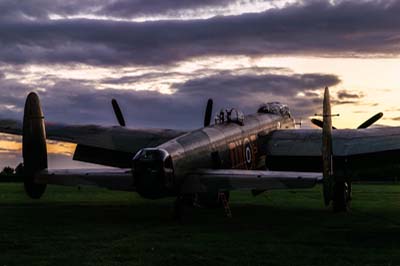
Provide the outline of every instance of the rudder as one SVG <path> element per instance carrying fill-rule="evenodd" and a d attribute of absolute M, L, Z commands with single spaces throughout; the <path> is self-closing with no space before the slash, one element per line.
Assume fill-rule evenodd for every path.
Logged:
<path fill-rule="evenodd" d="M 39 98 L 37 94 L 33 92 L 31 92 L 26 99 L 23 122 L 23 149 L 24 171 L 24 185 L 26 193 L 33 199 L 39 199 L 44 193 L 46 188 L 46 184 L 39 184 L 35 182 L 35 175 L 41 171 L 47 169 L 48 165 L 47 156 L 46 137 L 46 133 L 43 113 L 41 107 Z"/>

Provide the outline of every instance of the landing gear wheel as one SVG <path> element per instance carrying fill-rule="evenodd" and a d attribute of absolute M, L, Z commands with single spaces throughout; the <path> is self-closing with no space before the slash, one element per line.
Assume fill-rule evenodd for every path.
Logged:
<path fill-rule="evenodd" d="M 351 198 L 351 185 L 349 182 L 339 181 L 335 183 L 333 189 L 333 200 L 332 204 L 334 213 L 335 212 L 344 212 L 348 211 L 350 206 L 349 205 Z"/>

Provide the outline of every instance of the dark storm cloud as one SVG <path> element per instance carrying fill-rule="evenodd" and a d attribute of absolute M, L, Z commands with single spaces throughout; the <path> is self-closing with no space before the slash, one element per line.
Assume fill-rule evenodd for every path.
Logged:
<path fill-rule="evenodd" d="M 215 101 L 215 111 L 222 107 L 237 107 L 247 113 L 255 112 L 261 103 L 278 100 L 289 104 L 295 114 L 308 115 L 313 114 L 320 103 L 309 97 L 298 97 L 298 93 L 321 89 L 325 86 L 332 86 L 340 82 L 336 76 L 319 74 L 305 74 L 279 75 L 267 74 L 258 76 L 247 74 L 235 76 L 227 71 L 224 76 L 218 75 L 205 78 L 190 80 L 184 83 L 174 85 L 177 91 L 171 95 L 167 95 L 154 91 L 141 91 L 106 89 L 102 90 L 95 89 L 94 85 L 74 80 L 53 79 L 54 85 L 47 85 L 46 90 L 39 91 L 46 117 L 50 121 L 66 123 L 83 123 L 116 124 L 110 102 L 112 98 L 117 98 L 124 111 L 129 126 L 136 127 L 155 127 L 188 128 L 200 127 L 207 98 L 212 97 Z M 0 99 L 1 117 L 21 119 L 24 100 L 28 92 L 35 89 L 35 87 L 21 84 L 16 80 L 5 79 L 0 81 L 3 95 Z"/>
<path fill-rule="evenodd" d="M 283 76 L 282 73 L 288 73 L 293 72 L 289 69 L 280 67 L 248 67 L 236 68 L 233 70 L 224 70 L 209 68 L 203 68 L 195 70 L 189 73 L 185 72 L 185 73 L 170 71 L 168 71 L 168 67 L 159 67 L 158 71 L 155 71 L 133 76 L 129 75 L 122 75 L 121 77 L 113 78 L 107 78 L 100 80 L 100 83 L 105 84 L 119 85 L 124 84 L 131 84 L 156 80 L 164 79 L 171 77 L 182 77 L 197 82 L 196 84 L 203 85 L 209 85 L 202 83 L 213 82 L 218 82 L 218 79 L 232 79 L 234 76 L 239 77 L 248 77 L 250 82 L 260 79 L 259 81 L 264 81 L 261 79 L 268 79 L 273 77 L 272 73 L 280 73 L 280 75 L 276 75 L 276 77 Z M 192 84 L 175 84 L 174 87 L 179 88 L 183 85 L 192 86 Z M 338 79 L 335 76 L 324 75 L 328 78 Z M 205 78 L 197 78 L 202 76 L 208 76 Z M 242 85 L 244 80 L 239 79 Z M 268 76 L 264 74 L 268 72 Z M 207 90 L 207 87 L 202 88 Z M 318 77 L 322 79 L 322 76 Z"/>
<path fill-rule="evenodd" d="M 360 101 L 352 100 L 339 100 L 335 99 L 330 101 L 332 102 L 331 103 L 335 105 L 353 104 L 358 104 L 359 102 Z"/>
<path fill-rule="evenodd" d="M 345 90 L 339 90 L 336 94 L 336 98 L 335 98 L 331 100 L 332 104 L 338 105 L 349 104 L 354 104 L 356 105 L 361 103 L 361 99 L 365 96 L 363 94 L 359 93 L 352 92 Z"/>
<path fill-rule="evenodd" d="M 0 20 L 9 20 L 13 21 L 28 20 L 28 21 L 35 20 L 44 20 L 49 18 L 49 15 L 54 14 L 61 16 L 75 15 L 83 13 L 92 13 L 99 8 L 97 6 L 102 6 L 108 2 L 104 0 L 84 0 L 86 1 L 72 0 L 67 1 L 61 0 L 48 0 L 20 1 L 0 0 Z"/>
<path fill-rule="evenodd" d="M 337 95 L 338 99 L 342 100 L 349 99 L 358 99 L 363 97 L 363 95 L 351 92 L 345 90 L 341 90 L 337 92 Z"/>
<path fill-rule="evenodd" d="M 135 76 L 124 76 L 116 78 L 110 78 L 102 79 L 100 82 L 103 84 L 121 85 L 122 84 L 132 84 L 140 82 L 147 82 L 152 80 L 156 80 L 162 78 L 166 78 L 175 76 L 182 76 L 182 73 L 174 72 L 168 72 L 167 70 L 164 72 L 153 72 Z M 185 74 L 184 76 L 186 77 L 191 76 L 195 76 L 195 72 L 191 74 Z"/>
<path fill-rule="evenodd" d="M 13 20 L 30 19 L 48 19 L 50 15 L 66 16 L 81 15 L 100 15 L 109 17 L 124 18 L 131 18 L 139 16 L 146 16 L 168 14 L 178 14 L 185 10 L 190 10 L 203 9 L 217 7 L 221 8 L 228 4 L 242 3 L 247 1 L 217 0 L 204 0 L 200 1 L 196 0 L 116 0 L 109 1 L 105 0 L 87 0 L 83 1 L 75 0 L 48 0 L 20 1 L 0 0 L 0 18 L 5 18 Z"/>
<path fill-rule="evenodd" d="M 272 93 L 277 96 L 293 96 L 297 93 L 305 90 L 318 89 L 325 86 L 330 86 L 338 84 L 340 81 L 337 76 L 333 75 L 309 74 L 295 74 L 290 76 L 275 74 L 257 75 L 253 74 L 243 75 L 235 75 L 234 72 L 229 72 L 223 75 L 218 75 L 197 79 L 193 79 L 183 84 L 175 85 L 179 90 L 179 92 L 195 96 L 207 93 L 213 97 L 217 97 L 220 95 L 227 95 L 246 97 L 260 93 Z"/>
<path fill-rule="evenodd" d="M 223 0 L 184 0 L 186 1 L 178 0 L 133 0 L 135 1 L 127 0 L 120 0 L 118 1 L 113 1 L 110 3 L 104 4 L 96 13 L 96 14 L 108 16 L 129 18 L 137 16 L 145 16 L 163 14 L 177 14 L 180 10 L 195 9 L 203 8 L 222 7 L 225 5 L 241 1 Z"/>
<path fill-rule="evenodd" d="M 279 9 L 273 9 L 265 12 L 226 17 L 216 17 L 205 20 L 173 21 L 161 21 L 137 23 L 100 20 L 59 20 L 55 21 L 41 20 L 32 21 L 3 19 L 0 28 L 0 63 L 83 63 L 95 65 L 117 65 L 140 64 L 147 65 L 168 64 L 196 56 L 231 55 L 246 55 L 250 56 L 271 55 L 305 54 L 325 56 L 387 56 L 398 55 L 400 49 L 398 45 L 400 36 L 400 3 L 396 1 L 385 2 L 369 1 L 344 1 L 334 5 L 326 1 L 312 1 L 305 4 L 298 4 Z"/>

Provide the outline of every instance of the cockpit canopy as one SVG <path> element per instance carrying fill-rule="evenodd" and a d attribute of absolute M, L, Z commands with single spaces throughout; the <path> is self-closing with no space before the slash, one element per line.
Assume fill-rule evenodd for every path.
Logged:
<path fill-rule="evenodd" d="M 215 120 L 215 124 L 231 123 L 235 123 L 241 125 L 245 124 L 244 123 L 244 113 L 234 108 L 229 108 L 231 109 L 221 109 L 221 111 L 216 115 Z"/>
<path fill-rule="evenodd" d="M 290 111 L 288 106 L 285 104 L 284 104 L 277 102 L 269 102 L 271 103 L 266 103 L 261 105 L 258 110 L 257 112 L 260 113 L 272 114 L 284 116 L 289 117 L 291 117 Z"/>

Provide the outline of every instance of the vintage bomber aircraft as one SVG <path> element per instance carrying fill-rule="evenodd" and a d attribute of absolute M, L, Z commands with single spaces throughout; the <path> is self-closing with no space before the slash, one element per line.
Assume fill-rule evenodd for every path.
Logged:
<path fill-rule="evenodd" d="M 47 184 L 68 185 L 94 185 L 115 190 L 136 191 L 144 198 L 155 199 L 166 197 L 177 197 L 177 207 L 189 198 L 202 205 L 208 206 L 218 203 L 218 195 L 228 196 L 229 191 L 240 189 L 250 190 L 256 195 L 266 190 L 311 187 L 323 179 L 325 204 L 332 202 L 335 210 L 346 210 L 350 193 L 350 181 L 362 177 L 378 177 L 398 174 L 399 166 L 397 156 L 400 144 L 400 128 L 341 130 L 332 130 L 329 92 L 326 88 L 324 100 L 323 130 L 303 130 L 295 129 L 295 122 L 291 115 L 287 106 L 279 103 L 269 103 L 261 106 L 255 114 L 245 116 L 234 109 L 222 111 L 216 116 L 215 123 L 211 125 L 212 99 L 207 105 L 203 128 L 188 132 L 166 129 L 126 129 L 124 119 L 116 101 L 112 102 L 120 126 L 111 127 L 66 125 L 49 123 L 45 124 L 39 98 L 34 92 L 27 96 L 22 126 L 18 121 L 0 120 L 0 132 L 23 136 L 23 152 L 25 179 L 24 184 L 26 192 L 31 198 L 38 199 L 44 194 Z M 46 139 L 77 143 L 73 159 L 116 168 L 93 170 L 48 170 Z M 375 117 L 367 126 L 379 119 Z"/>

